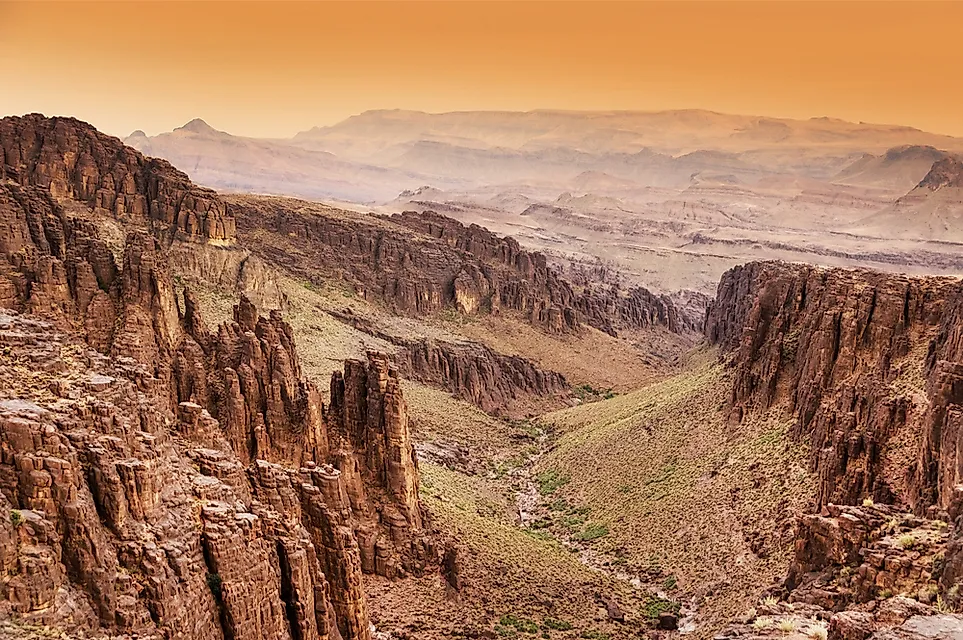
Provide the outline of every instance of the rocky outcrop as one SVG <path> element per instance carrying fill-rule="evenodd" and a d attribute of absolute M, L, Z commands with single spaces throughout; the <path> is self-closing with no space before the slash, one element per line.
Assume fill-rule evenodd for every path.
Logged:
<path fill-rule="evenodd" d="M 963 456 L 960 452 L 963 441 L 963 351 L 963 287 L 957 285 L 949 296 L 941 320 L 938 333 L 929 345 L 926 361 L 928 407 L 922 428 L 923 434 L 917 468 L 918 472 L 917 498 L 923 504 L 940 506 L 947 509 L 955 516 L 963 511 Z"/>
<path fill-rule="evenodd" d="M 4 348 L 0 371 L 5 383 L 0 405 L 0 489 L 9 519 L 1 519 L 0 556 L 8 575 L 0 608 L 23 619 L 76 631 L 101 629 L 114 633 L 159 632 L 177 637 L 289 638 L 369 638 L 369 630 L 361 576 L 365 571 L 393 578 L 424 571 L 437 560 L 427 538 L 418 497 L 418 469 L 408 431 L 407 409 L 395 373 L 385 358 L 373 354 L 368 363 L 352 362 L 332 378 L 332 405 L 323 407 L 314 388 L 302 381 L 289 328 L 277 315 L 261 318 L 245 299 L 235 312 L 236 322 L 223 326 L 215 347 L 189 299 L 174 325 L 158 324 L 163 289 L 156 286 L 157 268 L 133 241 L 122 273 L 128 304 L 116 323 L 136 329 L 119 331 L 109 358 L 39 320 L 5 314 L 0 332 Z M 24 379 L 14 363 L 32 362 L 36 373 Z M 238 381 L 223 397 L 214 391 L 224 380 Z M 171 329 L 177 343 L 171 352 L 160 329 Z M 153 345 L 142 342 L 149 329 L 158 333 Z M 174 364 L 154 364 L 173 353 Z"/>
<path fill-rule="evenodd" d="M 246 296 L 262 310 L 286 310 L 288 302 L 275 269 L 245 248 L 238 246 L 224 247 L 208 244 L 186 243 L 175 243 L 168 251 L 170 270 L 181 283 L 191 288 L 229 292 Z"/>
<path fill-rule="evenodd" d="M 940 159 L 933 164 L 930 170 L 918 185 L 919 187 L 928 189 L 934 191 L 944 188 L 963 188 L 963 160 L 952 156 Z"/>
<path fill-rule="evenodd" d="M 793 438 L 812 445 L 812 465 L 819 478 L 817 497 L 822 511 L 797 517 L 795 555 L 785 580 L 771 594 L 790 602 L 755 612 L 752 627 L 736 625 L 718 637 L 764 638 L 791 628 L 840 640 L 954 638 L 963 634 L 963 617 L 939 613 L 959 609 L 963 562 L 963 489 L 961 479 L 959 415 L 963 406 L 963 287 L 957 279 L 922 278 L 777 263 L 754 263 L 726 272 L 706 318 L 706 339 L 719 346 L 732 372 L 731 410 L 734 421 L 776 406 L 789 409 L 794 417 Z M 824 631 L 809 629 L 814 615 Z"/>
<path fill-rule="evenodd" d="M 90 125 L 71 118 L 46 118 L 39 114 L 0 119 L 0 150 L 3 156 L 0 166 L 0 181 L 9 180 L 24 186 L 37 186 L 50 193 L 56 199 L 69 199 L 81 202 L 95 211 L 123 221 L 149 224 L 159 236 L 167 240 L 177 238 L 231 244 L 235 237 L 235 222 L 227 215 L 224 204 L 213 191 L 193 185 L 187 177 L 164 160 L 148 158 L 114 138 L 101 133 Z"/>
<path fill-rule="evenodd" d="M 438 386 L 492 414 L 524 413 L 533 406 L 544 408 L 561 406 L 561 399 L 569 390 L 569 386 L 562 374 L 541 369 L 530 361 L 519 356 L 501 354 L 481 343 L 399 335 L 382 330 L 367 319 L 354 314 L 332 312 L 333 317 L 359 330 L 387 341 L 400 348 L 391 356 L 392 362 L 406 378 Z"/>
<path fill-rule="evenodd" d="M 287 199 L 252 197 L 229 197 L 229 212 L 237 219 L 244 243 L 266 260 L 312 282 L 333 279 L 347 283 L 365 298 L 386 303 L 397 312 L 412 315 L 430 315 L 450 307 L 467 316 L 509 310 L 523 314 L 532 324 L 552 333 L 576 332 L 584 323 L 610 333 L 657 326 L 679 333 L 693 329 L 696 323 L 678 311 L 671 300 L 640 288 L 624 291 L 615 286 L 576 290 L 540 253 L 524 251 L 514 239 L 498 236 L 476 225 L 465 226 L 454 220 L 431 212 L 398 214 L 385 219 Z"/>
<path fill-rule="evenodd" d="M 179 301 L 169 270 L 170 253 L 156 237 L 141 230 L 129 230 L 121 246 L 107 244 L 93 219 L 56 199 L 77 186 L 65 185 L 0 183 L 0 308 L 0 412 L 0 616 L 52 625 L 67 632 L 178 638 L 282 638 L 366 640 L 372 636 L 361 576 L 366 572 L 392 578 L 422 573 L 437 562 L 418 498 L 418 469 L 408 430 L 407 410 L 394 367 L 376 353 L 366 362 L 350 362 L 332 378 L 332 405 L 325 407 L 315 386 L 303 379 L 291 330 L 276 311 L 262 318 L 247 297 L 236 307 L 233 320 L 210 332 L 188 290 Z M 45 151 L 43 166 L 29 172 L 29 181 L 56 174 Z"/>
<path fill-rule="evenodd" d="M 750 614 L 744 622 L 730 627 L 716 637 L 720 640 L 738 637 L 752 639 L 783 636 L 793 632 L 836 640 L 956 638 L 963 634 L 963 616 L 945 613 L 959 606 L 959 587 L 953 588 L 954 581 L 947 581 L 947 554 L 960 536 L 946 521 L 916 517 L 889 506 L 868 504 L 859 507 L 827 505 L 820 513 L 800 516 L 796 523 L 795 552 L 788 574 Z"/>
<path fill-rule="evenodd" d="M 889 206 L 859 221 L 852 231 L 858 233 L 903 239 L 916 238 L 940 242 L 958 243 L 963 241 L 960 222 L 963 217 L 963 160 L 955 157 L 946 157 L 934 163 L 918 185 Z"/>
<path fill-rule="evenodd" d="M 902 502 L 923 509 L 934 502 L 933 496 L 923 499 L 919 473 L 907 470 L 906 461 L 919 457 L 922 426 L 933 398 L 932 384 L 927 387 L 924 376 L 940 374 L 926 371 L 923 362 L 932 337 L 938 332 L 948 297 L 956 285 L 950 279 L 905 277 L 861 270 L 854 271 L 775 263 L 754 263 L 728 271 L 719 285 L 717 299 L 709 309 L 705 329 L 707 338 L 730 354 L 734 380 L 731 401 L 734 418 L 784 402 L 796 418 L 792 436 L 812 443 L 813 466 L 819 477 L 818 502 L 856 503 L 869 496 L 880 502 Z"/>

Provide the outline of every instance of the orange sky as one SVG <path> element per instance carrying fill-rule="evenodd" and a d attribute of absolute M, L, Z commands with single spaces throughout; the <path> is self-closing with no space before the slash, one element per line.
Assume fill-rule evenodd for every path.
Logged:
<path fill-rule="evenodd" d="M 727 112 L 794 117 L 828 115 L 847 119 L 904 124 L 963 137 L 963 2 L 846 3 L 780 2 L 737 3 L 724 1 L 617 3 L 402 2 L 88 3 L 0 3 L 0 115 L 37 111 L 78 116 L 117 136 L 139 128 L 153 134 L 202 116 L 214 127 L 242 135 L 283 136 L 372 108 L 405 108 L 432 111 L 479 109 L 631 109 L 704 108 Z"/>

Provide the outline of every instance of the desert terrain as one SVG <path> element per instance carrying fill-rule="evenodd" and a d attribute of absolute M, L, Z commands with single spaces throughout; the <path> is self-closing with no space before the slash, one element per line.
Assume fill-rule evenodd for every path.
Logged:
<path fill-rule="evenodd" d="M 688 290 L 712 296 L 720 275 L 731 266 L 751 260 L 776 259 L 842 267 L 860 266 L 916 274 L 951 274 L 960 272 L 959 226 L 954 216 L 961 202 L 957 187 L 934 180 L 917 190 L 937 160 L 950 161 L 963 150 L 963 140 L 904 127 L 848 122 L 826 118 L 795 120 L 728 115 L 705 111 L 627 112 L 463 112 L 438 114 L 372 110 L 331 126 L 311 129 L 286 140 L 242 139 L 214 130 L 200 120 L 150 138 L 136 132 L 126 143 L 186 168 L 199 183 L 219 189 L 321 199 L 362 212 L 433 211 L 513 237 L 559 262 L 602 263 L 633 283 L 667 294 Z"/>
<path fill-rule="evenodd" d="M 0 119 L 0 250 L 0 493 L 1 637 L 367 640 L 466 638 L 739 638 L 948 640 L 961 634 L 960 367 L 959 140 L 910 129 L 825 120 L 789 121 L 708 113 L 371 113 L 285 140 L 240 139 L 195 121 L 169 134 L 115 139 L 78 120 L 30 115 Z"/>

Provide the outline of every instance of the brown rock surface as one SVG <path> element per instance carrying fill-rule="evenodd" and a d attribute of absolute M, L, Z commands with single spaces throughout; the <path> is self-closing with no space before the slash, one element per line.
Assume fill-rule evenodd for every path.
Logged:
<path fill-rule="evenodd" d="M 752 639 L 782 636 L 795 633 L 812 638 L 821 636 L 838 640 L 950 638 L 963 631 L 963 615 L 940 615 L 939 611 L 956 606 L 957 592 L 942 589 L 948 546 L 957 535 L 942 521 L 919 518 L 885 505 L 841 506 L 829 504 L 819 514 L 802 516 L 797 520 L 794 557 L 787 577 L 772 593 L 787 600 L 781 603 L 772 597 L 760 602 L 747 623 L 734 625 L 717 636 L 720 640 L 737 637 Z M 940 631 L 929 636 L 928 630 Z"/>
<path fill-rule="evenodd" d="M 170 408 L 186 384 L 179 366 L 157 366 L 123 354 L 106 358 L 49 324 L 21 316 L 3 315 L 1 327 L 3 396 L 0 400 L 0 493 L 9 517 L 0 521 L 0 558 L 6 568 L 4 609 L 22 619 L 75 631 L 100 629 L 115 633 L 146 633 L 153 629 L 179 637 L 288 638 L 369 638 L 369 629 L 361 577 L 363 569 L 390 577 L 422 572 L 437 559 L 422 530 L 424 524 L 417 493 L 418 470 L 408 432 L 406 407 L 394 374 L 383 357 L 372 355 L 369 363 L 348 363 L 349 375 L 332 378 L 341 396 L 356 400 L 354 412 L 343 402 L 327 411 L 307 398 L 293 351 L 286 356 L 283 320 L 259 317 L 245 299 L 236 311 L 241 344 L 225 341 L 225 347 L 241 352 L 250 385 L 231 400 L 266 426 L 244 433 L 227 414 L 224 427 L 201 405 L 185 400 Z M 290 466 L 248 456 L 262 439 L 260 452 Z M 203 355 L 200 346 L 183 334 L 178 357 L 190 346 Z M 195 372 L 194 384 L 224 370 Z M 20 373 L 19 362 L 33 362 L 31 374 Z M 185 313 L 199 333 L 197 319 Z"/>
<path fill-rule="evenodd" d="M 498 236 L 476 225 L 467 226 L 434 212 L 397 214 L 387 218 L 352 213 L 297 200 L 243 196 L 229 198 L 229 211 L 237 219 L 244 243 L 268 261 L 282 266 L 298 276 L 313 282 L 332 278 L 346 282 L 365 298 L 385 302 L 400 314 L 429 315 L 450 307 L 463 314 L 496 313 L 505 308 L 523 313 L 532 324 L 552 333 L 574 332 L 583 322 L 609 333 L 658 325 L 679 333 L 696 329 L 694 321 L 665 296 L 657 296 L 640 287 L 627 291 L 611 287 L 592 287 L 577 291 L 540 253 L 523 250 L 513 238 Z"/>
<path fill-rule="evenodd" d="M 0 147 L 4 156 L 0 168 L 0 179 L 9 179 L 23 186 L 39 186 L 56 198 L 73 199 L 119 220 L 150 223 L 161 237 L 166 239 L 179 238 L 231 243 L 235 236 L 234 222 L 226 213 L 224 204 L 213 191 L 193 185 L 187 177 L 164 160 L 148 158 L 114 138 L 101 133 L 89 125 L 71 118 L 46 118 L 38 113 L 20 117 L 7 117 L 0 120 Z"/>
<path fill-rule="evenodd" d="M 405 336 L 381 330 L 372 322 L 358 315 L 332 312 L 334 317 L 364 332 L 389 342 L 401 348 L 392 356 L 392 361 L 406 378 L 439 386 L 461 399 L 469 401 L 488 413 L 495 414 L 511 413 L 532 405 L 542 407 L 559 406 L 561 398 L 570 388 L 562 374 L 541 369 L 529 360 L 518 356 L 508 356 L 476 342 Z"/>
<path fill-rule="evenodd" d="M 210 333 L 189 290 L 180 305 L 168 267 L 171 254 L 137 223 L 118 247 L 100 236 L 96 209 L 111 199 L 115 218 L 139 212 L 156 221 L 176 223 L 177 234 L 197 239 L 226 240 L 210 215 L 224 211 L 178 173 L 157 166 L 75 121 L 30 118 L 2 120 L 6 176 L 17 180 L 0 183 L 0 296 L 0 463 L 0 592 L 0 616 L 78 633 L 178 638 L 282 638 L 366 640 L 372 636 L 362 584 L 362 571 L 392 578 L 421 573 L 437 562 L 418 499 L 418 471 L 408 430 L 407 411 L 396 373 L 384 357 L 372 353 L 368 363 L 351 362 L 331 380 L 341 401 L 325 409 L 315 386 L 303 379 L 291 330 L 276 311 L 264 318 L 246 297 L 236 307 L 233 321 Z M 167 241 L 170 228 L 151 224 L 152 231 Z M 75 213 L 77 202 L 96 205 L 94 212 Z M 120 195 L 108 189 L 110 182 L 128 185 Z"/>
<path fill-rule="evenodd" d="M 784 401 L 795 416 L 794 437 L 812 441 L 814 468 L 820 476 L 819 502 L 855 503 L 868 496 L 882 502 L 900 501 L 924 507 L 935 500 L 918 498 L 932 480 L 919 478 L 917 473 L 906 473 L 907 463 L 917 457 L 929 455 L 920 448 L 924 417 L 939 394 L 925 384 L 925 375 L 938 375 L 935 365 L 925 372 L 923 362 L 931 340 L 939 331 L 947 300 L 956 286 L 946 278 L 912 278 L 862 270 L 830 270 L 780 263 L 754 263 L 728 271 L 720 283 L 717 299 L 709 309 L 705 330 L 707 338 L 730 353 L 735 373 L 731 400 L 734 418 Z"/>

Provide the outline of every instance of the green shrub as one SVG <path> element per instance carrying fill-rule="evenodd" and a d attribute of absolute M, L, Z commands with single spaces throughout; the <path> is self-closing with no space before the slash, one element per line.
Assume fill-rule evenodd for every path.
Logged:
<path fill-rule="evenodd" d="M 607 525 L 600 523 L 589 523 L 581 532 L 572 537 L 576 540 L 589 542 L 603 537 L 609 535 L 609 529 Z"/>
<path fill-rule="evenodd" d="M 543 621 L 543 626 L 548 629 L 562 631 L 567 631 L 572 629 L 573 625 L 566 621 L 549 617 Z"/>
<path fill-rule="evenodd" d="M 662 613 L 670 613 L 678 615 L 681 609 L 681 603 L 657 597 L 649 597 L 643 607 L 643 613 L 646 618 L 654 620 L 659 618 Z"/>
<path fill-rule="evenodd" d="M 501 617 L 498 624 L 506 628 L 513 627 L 520 632 L 530 634 L 535 634 L 539 632 L 539 627 L 534 621 L 527 619 L 518 617 L 513 614 L 506 614 Z"/>
<path fill-rule="evenodd" d="M 24 523 L 24 518 L 22 514 L 19 510 L 14 509 L 10 511 L 10 520 L 15 528 L 19 527 Z"/>
<path fill-rule="evenodd" d="M 218 573 L 207 573 L 207 583 L 214 596 L 219 599 L 221 597 L 222 589 L 222 580 Z"/>
<path fill-rule="evenodd" d="M 539 486 L 539 492 L 543 495 L 549 495 L 554 493 L 563 486 L 569 483 L 570 479 L 569 477 L 559 473 L 557 470 L 551 469 L 542 472 L 538 474 L 536 479 Z"/>

